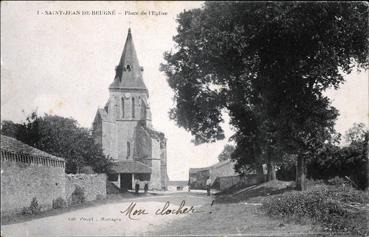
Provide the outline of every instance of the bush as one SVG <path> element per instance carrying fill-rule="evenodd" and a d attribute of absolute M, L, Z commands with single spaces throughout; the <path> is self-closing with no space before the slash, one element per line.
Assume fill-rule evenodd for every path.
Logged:
<path fill-rule="evenodd" d="M 76 187 L 73 193 L 72 194 L 72 199 L 71 201 L 72 205 L 80 204 L 85 202 L 85 195 L 84 191 L 80 186 L 76 186 Z"/>
<path fill-rule="evenodd" d="M 53 209 L 57 209 L 66 207 L 67 205 L 66 201 L 62 198 L 60 197 L 58 198 L 54 200 L 53 199 L 52 207 Z"/>
<path fill-rule="evenodd" d="M 36 197 L 34 197 L 31 202 L 30 206 L 28 207 L 24 207 L 22 211 L 22 214 L 25 215 L 32 215 L 39 214 L 41 211 L 41 207 L 39 205 Z"/>
<path fill-rule="evenodd" d="M 368 196 L 363 192 L 347 187 L 331 187 L 322 185 L 312 188 L 311 190 L 302 192 L 294 191 L 278 195 L 271 196 L 264 199 L 263 204 L 263 208 L 267 214 L 274 216 L 291 218 L 297 221 L 309 219 L 316 223 L 321 224 L 325 230 L 334 231 L 349 231 L 358 234 L 363 234 L 368 232 L 367 227 L 367 210 L 349 205 L 350 202 L 358 203 L 362 205 L 368 202 Z"/>
<path fill-rule="evenodd" d="M 308 191 L 317 192 L 323 192 L 327 199 L 330 198 L 330 199 L 349 204 L 350 203 L 367 204 L 369 201 L 369 196 L 365 192 L 355 189 L 350 186 L 338 186 L 324 185 L 321 185 L 313 187 Z"/>
<path fill-rule="evenodd" d="M 343 178 L 337 176 L 333 178 L 328 180 L 327 183 L 327 184 L 337 186 L 352 186 L 352 184 L 347 180 L 346 180 Z"/>
<path fill-rule="evenodd" d="M 22 215 L 32 215 L 32 213 L 29 207 L 23 207 L 22 211 Z"/>
<path fill-rule="evenodd" d="M 85 174 L 93 174 L 95 173 L 92 167 L 90 166 L 83 166 L 80 170 L 79 172 Z"/>

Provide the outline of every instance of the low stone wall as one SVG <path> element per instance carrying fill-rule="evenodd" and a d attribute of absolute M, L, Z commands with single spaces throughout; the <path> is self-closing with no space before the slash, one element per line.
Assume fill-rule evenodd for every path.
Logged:
<path fill-rule="evenodd" d="M 11 215 L 16 214 L 31 206 L 31 202 L 35 198 L 41 211 L 51 209 L 54 200 L 61 198 L 65 200 L 70 204 L 72 194 L 77 186 L 81 187 L 84 192 L 85 201 L 90 201 L 106 197 L 106 174 L 87 174 L 65 175 L 65 159 L 54 156 L 23 143 L 13 138 L 1 135 L 1 216 Z"/>
<path fill-rule="evenodd" d="M 20 155 L 2 151 L 1 154 L 1 214 L 3 215 L 21 212 L 24 207 L 29 207 L 33 198 L 36 198 L 41 210 L 46 210 L 51 208 L 54 199 L 65 197 L 65 181 L 64 162 L 56 162 L 44 157 L 35 157 L 24 155 Z"/>
<path fill-rule="evenodd" d="M 257 175 L 250 174 L 252 175 L 246 175 L 242 177 L 240 176 L 230 176 L 218 177 L 216 181 L 216 183 L 217 181 L 219 186 L 216 188 L 219 188 L 220 191 L 222 191 L 230 187 L 239 183 L 243 183 L 247 186 L 257 185 L 256 184 L 262 183 L 262 180 L 259 179 Z"/>
<path fill-rule="evenodd" d="M 85 200 L 88 201 L 105 198 L 107 193 L 106 188 L 107 179 L 105 174 L 65 174 L 64 167 L 64 163 L 60 164 L 46 163 L 34 163 L 29 156 L 25 156 L 15 155 L 10 153 L 2 152 L 1 161 L 1 215 L 10 215 L 22 212 L 23 209 L 29 207 L 34 197 L 43 211 L 51 209 L 53 201 L 59 198 L 63 198 L 69 204 L 71 204 L 71 197 L 77 185 L 84 190 Z"/>
<path fill-rule="evenodd" d="M 105 174 L 66 174 L 65 191 L 65 195 L 67 203 L 71 204 L 72 194 L 75 190 L 77 186 L 81 187 L 83 189 L 86 201 L 90 201 L 106 197 L 107 192 L 106 191 L 106 186 L 107 178 Z"/>

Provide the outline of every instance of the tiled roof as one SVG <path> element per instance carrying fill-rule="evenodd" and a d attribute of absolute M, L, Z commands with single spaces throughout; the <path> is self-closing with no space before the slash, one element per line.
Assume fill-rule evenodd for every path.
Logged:
<path fill-rule="evenodd" d="M 224 165 L 226 165 L 230 163 L 234 163 L 230 160 L 225 160 L 227 161 L 222 161 L 215 164 L 209 167 L 212 168 L 216 168 L 220 167 Z"/>
<path fill-rule="evenodd" d="M 1 136 L 1 150 L 17 154 L 21 154 L 34 156 L 45 157 L 54 160 L 64 161 L 64 159 L 50 154 L 33 147 L 26 144 L 14 138 L 2 135 Z"/>
<path fill-rule="evenodd" d="M 191 168 L 189 169 L 189 173 L 194 173 L 202 171 L 210 170 L 210 167 L 204 167 L 200 168 Z"/>
<path fill-rule="evenodd" d="M 115 162 L 111 169 L 114 173 L 151 173 L 151 168 L 148 166 L 138 161 L 130 160 L 124 160 L 126 161 L 121 161 Z"/>
<path fill-rule="evenodd" d="M 194 173 L 207 170 L 218 168 L 222 166 L 226 165 L 230 163 L 234 163 L 230 160 L 225 160 L 227 161 L 221 161 L 213 165 L 208 167 L 194 168 L 190 168 L 189 171 L 190 173 Z"/>

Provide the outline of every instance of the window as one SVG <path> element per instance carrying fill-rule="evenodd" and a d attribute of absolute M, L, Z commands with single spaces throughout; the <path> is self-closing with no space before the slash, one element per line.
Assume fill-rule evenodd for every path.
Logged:
<path fill-rule="evenodd" d="M 121 106 L 122 114 L 122 118 L 126 117 L 125 116 L 124 112 L 125 114 L 124 107 L 124 98 L 122 98 L 121 101 Z"/>
<path fill-rule="evenodd" d="M 128 71 L 131 71 L 131 66 L 128 64 L 126 67 Z"/>
<path fill-rule="evenodd" d="M 130 143 L 128 140 L 127 145 L 127 160 L 130 156 Z"/>
<path fill-rule="evenodd" d="M 140 117 L 141 115 L 141 120 L 146 120 L 146 107 L 144 102 L 142 101 L 141 110 L 141 114 Z"/>
<path fill-rule="evenodd" d="M 132 97 L 132 118 L 135 118 L 135 98 Z"/>

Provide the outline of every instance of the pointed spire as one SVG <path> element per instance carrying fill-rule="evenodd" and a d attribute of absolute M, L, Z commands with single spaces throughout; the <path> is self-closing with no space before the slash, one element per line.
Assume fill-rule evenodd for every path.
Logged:
<path fill-rule="evenodd" d="M 132 36 L 131 32 L 131 28 L 129 28 L 126 40 L 122 54 L 118 65 L 116 68 L 116 75 L 114 81 L 110 86 L 111 89 L 115 88 L 119 88 L 130 89 L 130 88 L 147 90 L 147 89 L 143 81 L 142 73 L 143 69 L 139 64 L 139 63 L 134 45 Z"/>
<path fill-rule="evenodd" d="M 139 66 L 139 64 L 136 52 L 133 41 L 131 31 L 131 30 L 129 27 L 127 36 L 126 41 L 122 55 L 118 66 L 123 66 L 123 67 L 127 65 L 135 66 Z"/>

